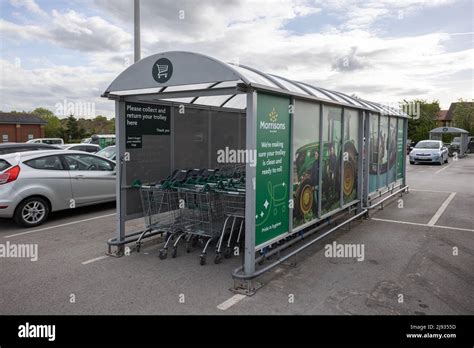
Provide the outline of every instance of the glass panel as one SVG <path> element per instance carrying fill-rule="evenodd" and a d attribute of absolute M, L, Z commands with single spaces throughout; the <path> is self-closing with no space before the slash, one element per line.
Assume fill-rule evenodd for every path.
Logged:
<path fill-rule="evenodd" d="M 197 100 L 192 103 L 195 104 L 206 105 L 215 106 L 219 106 L 227 100 L 230 96 L 231 95 L 219 95 L 217 96 L 210 96 L 200 97 L 196 99 Z"/>
<path fill-rule="evenodd" d="M 379 135 L 380 139 L 379 156 L 379 172 L 378 187 L 379 189 L 387 186 L 387 180 L 388 158 L 388 116 L 380 116 L 380 128 Z"/>
<path fill-rule="evenodd" d="M 389 139 L 390 137 L 388 152 L 389 156 L 388 163 L 388 184 L 392 183 L 396 181 L 396 171 L 397 149 L 397 120 L 395 117 L 391 117 L 389 123 Z"/>
<path fill-rule="evenodd" d="M 378 158 L 379 154 L 378 133 L 379 121 L 379 116 L 376 114 L 370 114 L 370 128 L 369 133 L 370 131 L 369 140 L 369 193 L 375 192 L 377 188 Z"/>
<path fill-rule="evenodd" d="M 342 153 L 342 108 L 338 107 L 328 107 L 324 106 L 323 111 L 323 142 L 322 187 L 322 215 L 330 212 L 335 209 L 339 208 L 340 204 L 341 165 L 340 161 L 340 157 Z"/>
<path fill-rule="evenodd" d="M 340 102 L 341 103 L 347 104 L 348 102 L 346 101 L 341 97 L 331 91 L 325 89 L 324 91 L 329 94 L 336 99 L 336 101 Z"/>
<path fill-rule="evenodd" d="M 220 88 L 233 87 L 237 85 L 237 83 L 241 83 L 243 81 L 239 80 L 237 81 L 224 81 L 211 88 Z"/>
<path fill-rule="evenodd" d="M 348 203 L 358 198 L 357 197 L 358 169 L 358 161 L 359 155 L 358 151 L 359 145 L 358 141 L 359 139 L 359 113 L 357 110 L 345 109 L 344 114 L 344 153 L 343 158 L 344 162 L 343 169 L 343 185 L 344 203 Z"/>
<path fill-rule="evenodd" d="M 313 92 L 313 94 L 317 97 L 326 100 L 331 101 L 333 100 L 322 92 L 312 87 L 306 86 L 305 84 L 305 88 L 306 87 Z"/>
<path fill-rule="evenodd" d="M 303 94 L 307 95 L 308 93 L 302 89 L 295 85 L 287 81 L 276 76 L 272 75 L 272 77 L 284 86 L 289 90 L 294 92 Z"/>
<path fill-rule="evenodd" d="M 194 90 L 207 89 L 211 87 L 214 83 L 202 83 L 200 84 L 191 84 L 185 85 L 171 86 L 167 87 L 164 91 L 164 93 L 177 91 L 190 90 Z"/>
<path fill-rule="evenodd" d="M 263 76 L 252 71 L 239 66 L 231 66 L 236 70 L 242 75 L 247 78 L 250 82 L 264 85 L 280 89 L 279 87 L 269 80 Z"/>
<path fill-rule="evenodd" d="M 157 100 L 158 102 L 162 100 L 164 101 L 168 101 L 176 103 L 191 103 L 191 101 L 195 98 L 193 97 L 190 97 L 186 98 L 170 98 Z"/>
<path fill-rule="evenodd" d="M 246 107 L 246 94 L 238 94 L 223 105 L 223 107 L 241 109 L 245 109 Z"/>
<path fill-rule="evenodd" d="M 294 228 L 311 221 L 317 218 L 319 178 L 319 136 L 320 108 L 319 104 L 296 100 L 295 103 L 295 112 L 293 120 L 293 143 L 292 147 L 293 151 L 293 198 L 294 202 L 293 217 L 293 226 Z"/>

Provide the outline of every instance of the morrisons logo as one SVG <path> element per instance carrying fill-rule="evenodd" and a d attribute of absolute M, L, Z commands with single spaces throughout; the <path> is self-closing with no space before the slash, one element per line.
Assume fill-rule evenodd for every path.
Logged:
<path fill-rule="evenodd" d="M 284 130 L 287 128 L 286 127 L 285 123 L 278 123 L 278 114 L 275 109 L 274 107 L 271 112 L 268 114 L 269 122 L 264 121 L 260 121 L 260 129 L 269 130 Z"/>

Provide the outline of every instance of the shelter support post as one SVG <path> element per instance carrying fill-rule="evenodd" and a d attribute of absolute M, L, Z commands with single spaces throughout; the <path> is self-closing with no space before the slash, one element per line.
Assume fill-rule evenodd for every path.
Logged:
<path fill-rule="evenodd" d="M 256 166 L 252 166 L 249 160 L 246 165 L 246 182 L 245 221 L 245 248 L 243 257 L 244 267 L 243 266 L 244 274 L 250 278 L 239 280 L 234 282 L 234 291 L 243 293 L 247 295 L 252 295 L 261 285 L 254 281 L 249 277 L 255 273 L 255 225 L 256 173 Z M 256 134 L 257 92 L 251 88 L 247 92 L 246 130 L 246 152 L 255 151 L 257 147 L 256 140 Z"/>
<path fill-rule="evenodd" d="M 360 213 L 363 209 L 364 204 L 363 199 L 364 195 L 363 188 L 364 177 L 365 171 L 363 168 L 364 163 L 363 158 L 367 158 L 365 153 L 366 147 L 364 141 L 364 134 L 365 114 L 363 111 L 359 111 L 358 114 L 358 150 L 357 148 L 358 153 L 357 166 L 357 194 L 359 201 L 357 205 L 357 213 Z"/>
<path fill-rule="evenodd" d="M 122 98 L 115 102 L 116 118 L 115 116 L 116 139 L 116 169 L 115 167 L 116 175 L 116 228 L 114 242 L 116 250 L 113 253 L 111 249 L 112 245 L 109 240 L 109 254 L 119 257 L 124 255 L 125 218 L 126 214 L 125 191 L 125 163 L 124 159 L 125 147 L 125 124 L 123 121 L 125 118 L 125 103 Z"/>

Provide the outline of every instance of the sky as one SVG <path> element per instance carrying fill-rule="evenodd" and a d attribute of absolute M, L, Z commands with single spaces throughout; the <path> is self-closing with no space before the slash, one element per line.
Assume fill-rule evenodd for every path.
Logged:
<path fill-rule="evenodd" d="M 459 99 L 470 100 L 474 99 L 474 0 L 370 0 L 364 1 L 320 0 L 141 0 L 142 57 L 161 52 L 178 50 L 198 52 L 229 62 L 237 62 L 267 72 L 382 103 L 392 105 L 402 100 L 424 99 L 428 101 L 439 100 L 442 109 L 447 109 L 450 103 Z M 133 63 L 133 0 L 0 0 L 0 111 L 31 111 L 38 107 L 45 107 L 57 113 L 59 106 L 70 102 L 93 107 L 86 117 L 99 114 L 114 117 L 114 103 L 100 96 L 114 78 Z"/>

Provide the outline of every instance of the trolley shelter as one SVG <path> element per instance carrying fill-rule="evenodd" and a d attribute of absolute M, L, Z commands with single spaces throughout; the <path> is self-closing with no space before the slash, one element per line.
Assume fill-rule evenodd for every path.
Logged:
<path fill-rule="evenodd" d="M 158 183 L 184 169 L 212 169 L 243 165 L 243 180 L 239 181 L 244 194 L 244 212 L 236 224 L 242 224 L 241 234 L 244 241 L 242 277 L 248 279 L 256 275 L 255 261 L 261 251 L 270 248 L 295 234 L 345 211 L 360 215 L 373 205 L 374 200 L 401 187 L 405 189 L 407 115 L 399 110 L 337 92 L 265 73 L 251 67 L 226 63 L 201 54 L 186 52 L 164 52 L 147 57 L 130 66 L 110 84 L 103 96 L 115 101 L 116 116 L 117 178 L 117 222 L 116 235 L 108 242 L 120 252 L 125 244 L 137 240 L 139 233 L 126 233 L 124 222 L 144 215 L 139 185 Z M 149 231 L 150 236 L 159 232 Z"/>
<path fill-rule="evenodd" d="M 469 132 L 463 129 L 454 127 L 437 127 L 439 128 L 432 129 L 429 133 L 429 138 L 435 140 L 443 140 L 443 135 L 448 134 L 452 134 L 460 136 L 460 145 L 458 157 L 462 158 L 466 155 L 466 151 L 468 147 L 469 140 L 468 138 Z"/>

